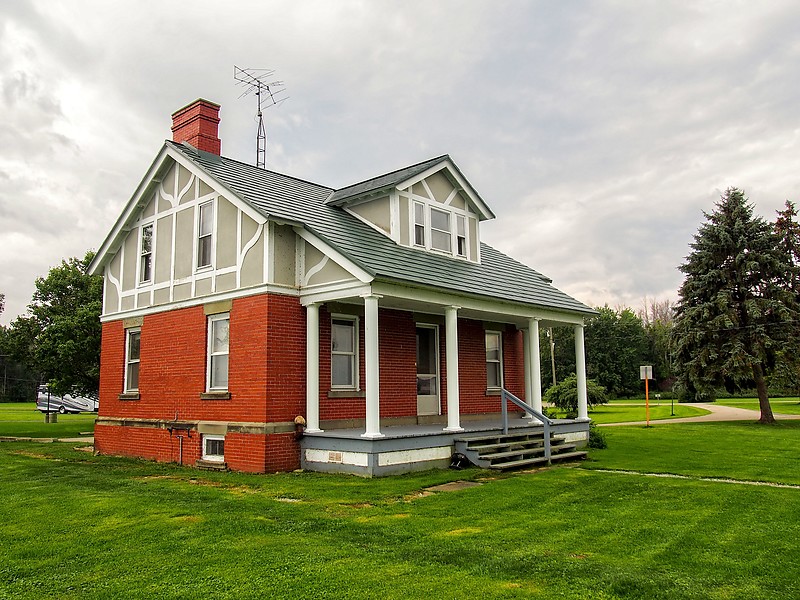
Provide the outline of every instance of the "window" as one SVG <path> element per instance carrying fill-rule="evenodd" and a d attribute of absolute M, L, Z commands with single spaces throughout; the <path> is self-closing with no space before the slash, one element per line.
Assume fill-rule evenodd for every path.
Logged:
<path fill-rule="evenodd" d="M 430 209 L 431 243 L 431 247 L 435 249 L 447 252 L 452 252 L 451 241 L 451 226 L 450 221 L 451 213 L 433 208 Z"/>
<path fill-rule="evenodd" d="M 208 353 L 207 376 L 207 389 L 211 391 L 228 390 L 229 349 L 229 313 L 208 316 Z"/>
<path fill-rule="evenodd" d="M 358 380 L 358 343 L 357 318 L 353 317 L 337 316 L 332 318 L 331 325 L 331 387 L 341 389 L 356 389 Z"/>
<path fill-rule="evenodd" d="M 456 219 L 457 231 L 456 230 L 457 245 L 456 249 L 458 256 L 467 257 L 467 249 L 466 226 L 466 218 L 462 215 L 456 215 Z"/>
<path fill-rule="evenodd" d="M 425 205 L 418 202 L 414 202 L 414 244 L 416 245 L 425 246 Z"/>
<path fill-rule="evenodd" d="M 141 227 L 140 248 L 140 268 L 139 279 L 140 283 L 150 282 L 152 278 L 152 250 L 153 224 L 148 224 Z"/>
<path fill-rule="evenodd" d="M 213 204 L 210 202 L 199 205 L 198 234 L 197 267 L 200 268 L 212 265 L 212 236 L 213 214 Z"/>
<path fill-rule="evenodd" d="M 211 435 L 205 434 L 203 437 L 203 459 L 209 461 L 220 462 L 224 461 L 224 435 Z"/>
<path fill-rule="evenodd" d="M 125 362 L 126 366 L 125 371 L 124 392 L 137 392 L 139 388 L 140 354 L 140 338 L 141 330 L 137 328 L 126 330 L 126 355 Z"/>
<path fill-rule="evenodd" d="M 487 389 L 501 389 L 503 384 L 502 361 L 502 337 L 500 332 L 487 332 L 485 333 L 486 355 Z"/>

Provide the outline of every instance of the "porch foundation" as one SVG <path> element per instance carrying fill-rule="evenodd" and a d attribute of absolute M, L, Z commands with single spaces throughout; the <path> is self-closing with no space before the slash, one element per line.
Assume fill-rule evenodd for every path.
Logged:
<path fill-rule="evenodd" d="M 462 422 L 463 432 L 446 432 L 436 425 L 383 426 L 382 431 L 384 437 L 376 439 L 365 439 L 360 428 L 331 430 L 307 435 L 301 440 L 301 468 L 312 471 L 351 474 L 366 477 L 375 477 L 438 468 L 447 468 L 455 451 L 455 439 L 478 435 L 502 433 L 502 426 L 498 419 Z M 558 420 L 551 428 L 552 432 L 579 446 L 585 446 L 588 439 L 588 423 L 570 420 Z M 541 430 L 541 424 L 532 424 L 530 420 L 519 417 L 509 421 L 509 430 L 520 432 Z"/>

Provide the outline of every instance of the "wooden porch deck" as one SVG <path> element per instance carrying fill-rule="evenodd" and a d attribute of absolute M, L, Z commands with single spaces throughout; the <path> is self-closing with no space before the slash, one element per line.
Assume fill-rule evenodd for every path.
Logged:
<path fill-rule="evenodd" d="M 502 432 L 502 423 L 500 417 L 493 417 L 479 420 L 463 420 L 463 432 L 444 432 L 442 424 L 395 425 L 381 427 L 383 438 L 363 438 L 364 428 L 333 429 L 315 433 L 307 433 L 301 440 L 301 465 L 303 469 L 314 471 L 347 473 L 369 477 L 394 474 L 419 470 L 448 467 L 455 449 L 455 440 Z M 588 437 L 589 421 L 556 420 L 551 428 L 552 432 L 579 446 L 584 445 Z M 509 432 L 542 431 L 542 424 L 518 416 L 509 418 Z"/>

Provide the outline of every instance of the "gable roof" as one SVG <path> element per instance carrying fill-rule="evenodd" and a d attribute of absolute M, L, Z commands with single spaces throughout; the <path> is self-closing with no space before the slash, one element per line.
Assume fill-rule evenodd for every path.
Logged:
<path fill-rule="evenodd" d="M 449 177 L 460 190 L 461 188 L 477 209 L 481 220 L 492 219 L 495 215 L 447 154 L 355 184 L 336 190 L 327 198 L 326 203 L 335 206 L 342 206 L 352 200 L 387 192 L 397 187 L 407 187 L 421 179 L 439 171 L 446 171 Z"/>
<path fill-rule="evenodd" d="M 384 281 L 407 284 L 566 311 L 593 314 L 592 309 L 552 286 L 549 278 L 481 242 L 481 264 L 451 258 L 400 245 L 342 209 L 326 202 L 337 190 L 194 149 L 190 146 L 167 141 L 167 145 L 175 149 L 200 169 L 267 218 L 301 226 L 335 248 L 351 261 L 375 278 Z M 410 169 L 417 175 L 449 157 L 443 156 L 384 176 L 386 181 L 412 177 Z"/>

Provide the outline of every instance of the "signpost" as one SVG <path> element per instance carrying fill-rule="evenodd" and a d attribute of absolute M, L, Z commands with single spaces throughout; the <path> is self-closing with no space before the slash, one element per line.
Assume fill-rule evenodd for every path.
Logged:
<path fill-rule="evenodd" d="M 652 379 L 652 366 L 640 366 L 640 379 L 644 380 L 645 384 L 646 400 L 646 424 L 648 428 L 650 426 L 649 409 L 649 380 Z"/>

